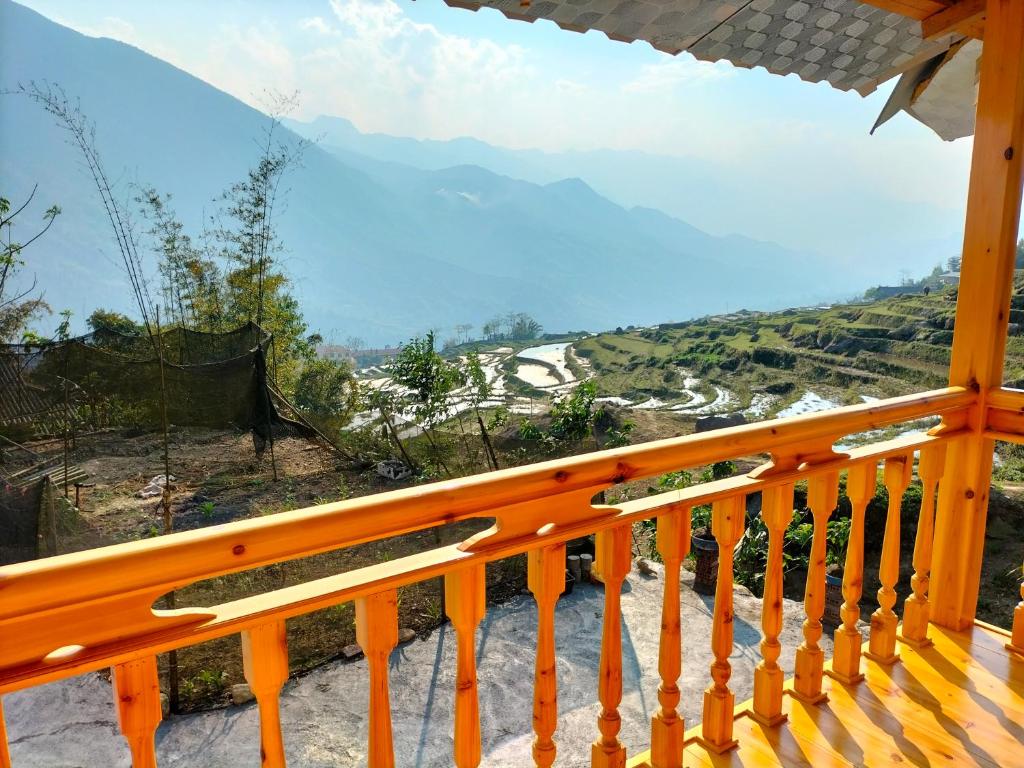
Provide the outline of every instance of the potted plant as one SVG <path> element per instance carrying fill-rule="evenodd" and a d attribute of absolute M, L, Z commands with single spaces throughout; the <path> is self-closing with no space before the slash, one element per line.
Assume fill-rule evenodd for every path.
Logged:
<path fill-rule="evenodd" d="M 695 560 L 695 576 L 693 590 L 702 594 L 714 594 L 716 586 L 717 576 L 719 546 L 711 531 L 710 524 L 710 508 L 703 506 L 694 509 L 692 519 L 693 531 L 691 536 L 692 550 Z"/>

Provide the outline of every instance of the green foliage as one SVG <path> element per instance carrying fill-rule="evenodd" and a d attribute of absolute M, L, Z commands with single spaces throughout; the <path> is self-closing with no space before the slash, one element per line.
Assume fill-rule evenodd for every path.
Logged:
<path fill-rule="evenodd" d="M 85 322 L 92 331 L 106 330 L 127 335 L 142 335 L 145 331 L 142 325 L 123 314 L 115 311 L 98 308 L 91 313 Z"/>
<path fill-rule="evenodd" d="M 204 519 L 208 520 L 212 518 L 215 511 L 215 505 L 213 501 L 205 501 L 199 505 L 199 509 Z"/>
<path fill-rule="evenodd" d="M 35 187 L 27 199 L 12 212 L 10 200 L 0 195 L 0 342 L 14 342 L 25 332 L 29 324 L 49 312 L 49 306 L 36 291 L 36 284 L 34 279 L 28 288 L 11 289 L 16 276 L 25 265 L 22 254 L 27 247 L 45 234 L 62 210 L 54 204 L 43 214 L 41 226 L 33 230 L 26 240 L 15 239 L 14 232 L 15 220 L 27 207 L 35 195 Z"/>
<path fill-rule="evenodd" d="M 543 332 L 543 328 L 540 323 L 526 313 L 511 313 L 493 318 L 483 324 L 482 331 L 485 341 L 497 341 L 506 340 L 519 341 L 537 339 Z"/>
<path fill-rule="evenodd" d="M 580 384 L 566 397 L 553 405 L 551 412 L 551 424 L 548 430 L 549 437 L 558 443 L 575 442 L 582 442 L 590 432 L 595 416 L 593 407 L 596 396 L 596 384 L 589 380 Z"/>
<path fill-rule="evenodd" d="M 331 360 L 313 359 L 306 361 L 303 365 L 295 386 L 294 403 L 298 408 L 318 419 L 330 420 L 333 427 L 338 428 L 346 422 L 355 409 L 359 399 L 359 388 L 347 363 Z"/>

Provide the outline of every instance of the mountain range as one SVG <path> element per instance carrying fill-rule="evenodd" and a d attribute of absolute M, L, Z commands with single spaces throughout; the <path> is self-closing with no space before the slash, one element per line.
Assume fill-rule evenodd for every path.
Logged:
<path fill-rule="evenodd" d="M 576 176 L 560 174 L 572 161 L 553 162 L 551 154 L 507 151 L 472 139 L 436 143 L 361 133 L 342 118 L 322 118 L 308 123 L 288 122 L 289 129 L 321 139 L 306 150 L 302 165 L 287 178 L 287 204 L 276 221 L 285 246 L 284 262 L 309 326 L 329 337 L 359 336 L 373 344 L 395 343 L 432 327 L 443 331 L 459 323 L 479 324 L 507 311 L 527 311 L 551 331 L 594 329 L 677 320 L 744 307 L 769 309 L 815 302 L 863 290 L 821 257 L 739 235 L 714 236 L 660 210 L 613 201 Z M 131 199 L 134 183 L 167 192 L 188 231 L 198 232 L 217 204 L 216 198 L 256 162 L 255 140 L 268 123 L 266 115 L 180 69 L 124 43 L 81 35 L 9 0 L 0 0 L 0 90 L 31 81 L 58 83 L 96 124 L 96 144 L 123 200 Z M 25 97 L 6 93 L 0 99 L 0 194 L 18 202 L 37 184 L 36 203 L 25 213 L 28 221 L 54 202 L 64 209 L 51 231 L 24 254 L 52 306 L 72 309 L 79 321 L 98 306 L 130 312 L 130 295 L 98 196 L 76 151 L 46 113 Z M 709 170 L 706 188 L 700 178 L 676 179 L 687 195 L 714 194 Z M 742 231 L 742 213 L 734 211 L 736 229 Z"/>

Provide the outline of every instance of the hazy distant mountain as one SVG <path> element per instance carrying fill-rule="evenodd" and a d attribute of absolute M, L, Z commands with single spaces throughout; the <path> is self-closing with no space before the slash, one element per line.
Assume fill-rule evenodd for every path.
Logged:
<path fill-rule="evenodd" d="M 679 319 L 740 307 L 775 308 L 853 292 L 857 288 L 834 276 L 828 265 L 776 245 L 737 237 L 714 237 L 655 210 L 620 207 L 577 178 L 540 177 L 541 184 L 509 178 L 539 174 L 480 141 L 426 144 L 436 155 L 432 169 L 422 168 L 422 142 L 363 136 L 334 120 L 330 136 L 306 153 L 304 167 L 289 177 L 290 197 L 279 222 L 296 291 L 311 326 L 327 334 L 360 335 L 372 342 L 395 342 L 431 327 L 446 328 L 462 321 L 478 325 L 495 314 L 517 309 L 535 315 L 548 330 L 596 329 Z M 242 177 L 254 160 L 253 138 L 259 136 L 266 118 L 254 109 L 177 68 L 123 43 L 82 36 L 8 0 L 0 0 L 0 89 L 35 79 L 59 83 L 96 123 L 99 148 L 122 196 L 131 197 L 130 182 L 151 184 L 170 194 L 186 226 L 198 231 L 220 191 Z M 16 201 L 39 183 L 37 215 L 53 201 L 65 210 L 49 234 L 25 253 L 54 307 L 70 307 L 80 319 L 98 305 L 130 310 L 131 304 L 97 197 L 77 155 L 41 108 L 10 94 L 0 100 L 0 183 L 4 195 Z"/>

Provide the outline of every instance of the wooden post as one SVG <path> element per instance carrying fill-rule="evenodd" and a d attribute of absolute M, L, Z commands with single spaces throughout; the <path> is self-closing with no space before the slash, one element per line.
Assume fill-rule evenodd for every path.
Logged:
<path fill-rule="evenodd" d="M 1007 646 L 1008 649 L 1024 656 L 1024 581 L 1020 586 L 1020 594 L 1022 599 L 1015 608 L 1014 613 L 1013 620 L 1011 641 Z"/>
<path fill-rule="evenodd" d="M 912 456 L 900 456 L 886 459 L 884 467 L 884 481 L 888 494 L 888 507 L 879 572 L 880 588 L 877 593 L 879 608 L 872 614 L 869 647 L 864 656 L 880 664 L 888 665 L 896 662 L 900 656 L 896 653 L 896 640 L 898 619 L 893 609 L 897 599 L 895 588 L 899 573 L 900 547 L 900 518 L 902 497 L 910 482 L 912 470 Z"/>
<path fill-rule="evenodd" d="M 4 718 L 2 698 L 0 696 L 0 768 L 12 768 L 5 722 Z"/>
<path fill-rule="evenodd" d="M 557 748 L 553 738 L 557 725 L 557 688 L 554 631 L 554 617 L 556 604 L 565 587 L 565 545 L 562 543 L 530 551 L 528 555 L 528 587 L 534 596 L 538 611 L 537 646 L 536 650 L 533 713 L 533 727 L 535 734 L 531 753 L 537 768 L 547 768 L 553 764 L 557 753 Z"/>
<path fill-rule="evenodd" d="M 808 502 L 813 518 L 813 536 L 805 590 L 804 604 L 806 616 L 803 626 L 804 640 L 796 651 L 793 696 L 806 703 L 819 703 L 827 698 L 822 689 L 824 653 L 819 644 L 822 633 L 821 619 L 824 611 L 826 542 L 828 520 L 838 503 L 838 472 L 829 472 L 811 477 L 808 482 Z"/>
<path fill-rule="evenodd" d="M 242 632 L 243 671 L 250 688 L 258 703 L 260 720 L 261 764 L 262 768 L 286 768 L 280 719 L 279 700 L 280 690 L 290 675 L 285 621 L 276 621 Z"/>
<path fill-rule="evenodd" d="M 356 628 L 357 642 L 363 650 L 368 663 L 369 679 L 369 737 L 367 763 L 368 768 L 394 768 L 394 761 L 388 675 L 388 659 L 398 640 L 397 592 L 393 589 L 355 600 Z"/>
<path fill-rule="evenodd" d="M 754 672 L 753 719 L 769 727 L 775 727 L 787 719 L 782 712 L 784 673 L 777 663 L 782 649 L 779 637 L 783 624 L 783 548 L 785 532 L 793 517 L 794 486 L 791 482 L 764 490 L 761 516 L 769 532 L 769 544 L 762 601 L 762 640 L 760 645 L 762 657 Z"/>
<path fill-rule="evenodd" d="M 913 558 L 914 574 L 911 579 L 912 595 L 904 602 L 902 632 L 898 639 L 908 645 L 919 648 L 932 644 L 927 635 L 930 613 L 930 604 L 928 595 L 933 543 L 936 490 L 943 473 L 946 457 L 946 445 L 938 445 L 921 449 L 918 472 L 922 485 L 922 497 Z"/>
<path fill-rule="evenodd" d="M 631 567 L 631 526 L 627 524 L 612 529 L 598 532 L 595 538 L 596 561 L 601 563 L 605 594 L 598 694 L 602 707 L 598 720 L 600 735 L 592 745 L 591 768 L 625 768 L 626 748 L 617 737 L 622 724 L 618 709 L 622 694 L 621 611 L 620 601 L 622 584 Z"/>
<path fill-rule="evenodd" d="M 680 567 L 690 548 L 691 511 L 688 507 L 681 510 L 675 510 L 657 518 L 656 546 L 664 564 L 663 600 L 659 652 L 659 672 L 661 679 L 658 691 L 660 708 L 651 719 L 651 768 L 682 768 L 684 722 L 677 710 L 681 695 L 677 683 L 681 670 Z"/>
<path fill-rule="evenodd" d="M 475 656 L 475 632 L 486 611 L 486 581 L 485 566 L 481 564 L 448 573 L 445 577 L 446 611 L 457 634 L 457 663 L 454 738 L 454 763 L 457 768 L 477 768 L 481 758 L 481 742 L 477 674 Z"/>
<path fill-rule="evenodd" d="M 947 469 L 940 491 L 936 527 L 934 564 L 930 584 L 932 622 L 958 631 L 971 625 L 976 614 L 994 442 L 982 436 L 989 389 L 1001 385 L 1020 212 L 1024 145 L 1024 4 L 1016 0 L 987 0 L 984 53 L 981 58 L 975 132 L 965 226 L 965 236 L 949 380 L 951 384 L 973 388 L 979 395 L 968 421 L 973 433 L 949 447 Z"/>
<path fill-rule="evenodd" d="M 113 693 L 117 709 L 119 726 L 128 743 L 132 759 L 132 768 L 156 768 L 154 736 L 162 714 L 156 656 L 147 656 L 140 659 L 117 665 L 112 668 Z"/>
<path fill-rule="evenodd" d="M 728 660 L 733 644 L 733 550 L 743 532 L 745 523 L 745 495 L 740 495 L 714 502 L 712 513 L 712 532 L 719 546 L 719 560 L 711 642 L 714 660 L 710 668 L 712 682 L 704 693 L 701 743 L 715 753 L 722 753 L 737 746 L 737 741 L 733 739 L 733 720 L 735 697 L 727 685 L 731 675 L 731 666 Z"/>
<path fill-rule="evenodd" d="M 851 685 L 865 679 L 860 670 L 861 647 L 863 640 L 857 625 L 861 617 L 859 602 L 862 594 L 864 562 L 864 533 L 866 508 L 875 495 L 877 480 L 877 463 L 873 461 L 852 467 L 847 475 L 846 491 L 852 507 L 851 524 L 844 567 L 843 588 L 844 603 L 841 608 L 842 625 L 834 632 L 834 649 L 830 676 L 847 685 Z"/>

